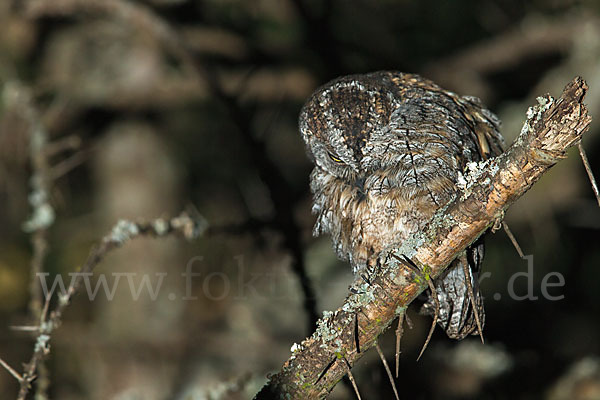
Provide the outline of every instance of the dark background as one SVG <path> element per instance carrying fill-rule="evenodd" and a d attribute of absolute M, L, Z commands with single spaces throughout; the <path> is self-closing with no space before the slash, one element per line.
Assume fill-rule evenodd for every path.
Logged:
<path fill-rule="evenodd" d="M 31 243 L 21 224 L 29 217 L 30 139 L 37 121 L 53 142 L 63 140 L 72 144 L 50 158 L 53 175 L 50 200 L 57 218 L 48 231 L 49 253 L 43 268 L 53 276 L 77 270 L 91 248 L 120 218 L 145 219 L 173 216 L 191 204 L 211 223 L 207 235 L 190 244 L 176 239 L 139 239 L 112 253 L 95 271 L 114 283 L 115 273 L 135 273 L 136 286 L 146 273 L 154 283 L 158 274 L 167 274 L 155 300 L 145 292 L 135 301 L 123 276 L 112 301 L 101 293 L 92 302 L 84 295 L 77 296 L 51 341 L 49 398 L 62 399 L 248 399 L 290 355 L 290 347 L 310 333 L 311 315 L 305 308 L 298 272 L 304 268 L 315 291 L 316 313 L 337 308 L 343 300 L 352 277 L 349 266 L 336 260 L 327 237 L 313 239 L 308 178 L 311 168 L 297 129 L 297 116 L 304 101 L 316 87 L 339 75 L 386 69 L 419 73 L 458 93 L 478 96 L 503 120 L 503 133 L 509 144 L 519 131 L 528 107 L 542 94 L 559 95 L 566 82 L 580 74 L 590 86 L 587 102 L 592 117 L 600 116 L 600 3 L 594 0 L 379 0 L 203 0 L 104 1 L 46 0 L 38 1 L 5 1 L 0 4 L 0 337 L 0 357 L 19 370 L 34 349 L 31 337 L 10 327 L 35 324 L 28 316 Z M 415 327 L 404 331 L 399 386 L 403 399 L 600 399 L 600 254 L 599 250 L 600 211 L 575 149 L 549 172 L 505 216 L 525 253 L 533 256 L 531 281 L 512 275 L 529 270 L 502 231 L 488 235 L 484 269 L 491 274 L 481 283 L 486 302 L 485 347 L 474 337 L 458 344 L 437 330 L 422 362 L 414 362 L 428 331 L 430 319 L 409 312 Z M 391 388 L 376 352 L 370 352 L 353 369 L 364 399 L 392 398 Z M 600 143 L 595 120 L 584 142 L 593 169 L 600 173 Z M 0 371 L 0 399 L 15 398 L 18 384 L 5 370 Z M 566 284 L 547 290 L 557 301 L 542 295 L 542 282 L 548 273 L 560 273 Z M 182 274 L 189 263 L 198 274 L 189 293 Z M 380 339 L 389 361 L 393 361 L 393 333 Z M 330 398 L 354 398 L 347 385 L 340 383 Z"/>

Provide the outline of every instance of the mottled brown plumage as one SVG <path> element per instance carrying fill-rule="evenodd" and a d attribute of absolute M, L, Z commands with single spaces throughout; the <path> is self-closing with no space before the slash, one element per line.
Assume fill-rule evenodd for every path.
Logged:
<path fill-rule="evenodd" d="M 314 234 L 330 233 L 338 257 L 349 260 L 355 272 L 366 268 L 382 250 L 401 244 L 408 236 L 423 228 L 435 211 L 451 200 L 457 191 L 456 183 L 467 164 L 501 153 L 503 142 L 498 130 L 499 120 L 475 98 L 456 95 L 417 75 L 394 72 L 376 72 L 371 74 L 347 76 L 335 80 L 319 88 L 306 103 L 300 115 L 300 129 L 315 167 L 311 175 L 311 189 L 313 193 L 313 211 L 317 216 Z M 440 303 L 439 322 L 450 337 L 462 338 L 475 330 L 474 316 L 467 294 L 466 281 L 462 266 L 467 263 L 479 315 L 483 320 L 483 309 L 477 283 L 483 251 L 483 243 L 476 243 L 460 255 L 435 283 Z M 424 311 L 432 313 L 432 299 L 424 304 Z"/>

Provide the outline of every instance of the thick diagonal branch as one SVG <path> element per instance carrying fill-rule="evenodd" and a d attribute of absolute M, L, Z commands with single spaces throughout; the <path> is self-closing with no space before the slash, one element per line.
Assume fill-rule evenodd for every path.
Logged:
<path fill-rule="evenodd" d="M 370 348 L 393 321 L 427 286 L 423 279 L 398 261 L 403 254 L 421 265 L 428 279 L 433 279 L 440 275 L 460 251 L 473 242 L 495 222 L 503 217 L 505 210 L 521 196 L 551 167 L 566 155 L 567 149 L 578 142 L 592 120 L 582 100 L 588 87 L 579 76 L 567 85 L 558 100 L 548 95 L 537 99 L 539 103 L 528 110 L 527 119 L 519 136 L 508 150 L 499 157 L 470 165 L 464 179 L 460 179 L 458 196 L 434 216 L 425 229 L 412 237 L 399 248 L 391 248 L 378 256 L 379 272 L 368 284 L 360 279 L 355 282 L 343 305 L 334 312 L 326 312 L 313 335 L 294 347 L 292 356 L 257 395 L 257 399 L 278 398 L 293 399 L 324 398 L 347 372 L 346 360 L 351 366 Z M 356 339 L 360 345 L 360 353 L 356 348 Z M 358 330 L 355 326 L 355 314 L 358 320 Z M 353 336 L 358 331 L 358 340 Z"/>

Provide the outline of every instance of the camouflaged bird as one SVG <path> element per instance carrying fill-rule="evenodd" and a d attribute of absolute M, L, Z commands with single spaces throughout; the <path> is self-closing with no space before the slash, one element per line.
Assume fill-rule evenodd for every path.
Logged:
<path fill-rule="evenodd" d="M 369 74 L 345 76 L 332 81 L 317 89 L 303 107 L 299 118 L 300 130 L 309 154 L 315 165 L 310 177 L 313 196 L 313 211 L 317 216 L 313 234 L 330 233 L 337 256 L 350 262 L 355 273 L 365 269 L 382 250 L 398 245 L 425 226 L 435 212 L 446 204 L 457 192 L 457 181 L 467 164 L 501 154 L 504 141 L 499 132 L 499 120 L 476 98 L 454 94 L 417 75 L 395 72 L 375 72 Z M 483 325 L 484 311 L 478 283 L 484 247 L 480 240 L 462 252 L 435 282 L 440 307 L 438 323 L 451 338 L 461 339 L 476 330 L 476 316 Z M 430 295 L 423 307 L 424 312 L 434 315 L 435 303 Z M 468 282 L 473 287 L 474 299 L 468 296 Z"/>

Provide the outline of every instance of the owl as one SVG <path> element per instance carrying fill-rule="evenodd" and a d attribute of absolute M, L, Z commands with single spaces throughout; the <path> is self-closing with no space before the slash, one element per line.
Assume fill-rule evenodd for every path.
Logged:
<path fill-rule="evenodd" d="M 317 217 L 314 229 L 314 235 L 326 233 L 331 235 L 334 249 L 340 258 L 349 261 L 355 273 L 366 270 L 382 251 L 399 245 L 414 233 L 423 229 L 434 213 L 450 201 L 457 192 L 457 180 L 468 164 L 500 154 L 503 148 L 503 140 L 499 130 L 499 121 L 477 98 L 458 95 L 443 89 L 431 81 L 414 74 L 383 71 L 338 78 L 317 89 L 302 108 L 299 119 L 299 127 L 314 167 L 310 177 L 310 185 L 313 196 L 313 212 Z M 484 250 L 483 242 L 478 241 L 461 253 L 434 283 L 439 301 L 438 323 L 451 338 L 461 339 L 476 330 L 476 317 L 483 321 L 484 315 L 478 280 Z M 435 303 L 430 292 L 422 308 L 423 313 L 434 315 Z M 469 281 L 475 297 L 473 304 L 467 290 Z"/>

